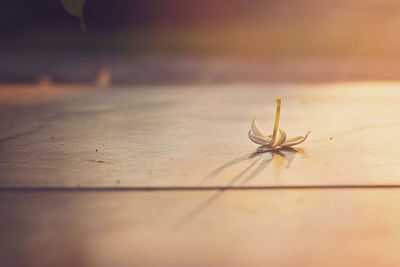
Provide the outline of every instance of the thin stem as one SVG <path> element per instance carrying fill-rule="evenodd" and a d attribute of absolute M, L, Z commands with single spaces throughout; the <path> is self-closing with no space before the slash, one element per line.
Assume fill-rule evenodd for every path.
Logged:
<path fill-rule="evenodd" d="M 86 27 L 85 22 L 83 16 L 80 17 L 81 27 L 82 31 L 86 32 Z"/>
<path fill-rule="evenodd" d="M 277 98 L 277 102 L 276 113 L 274 127 L 272 136 L 271 140 L 269 144 L 271 146 L 273 146 L 275 142 L 278 129 L 279 125 L 280 113 L 281 102 L 281 98 Z"/>

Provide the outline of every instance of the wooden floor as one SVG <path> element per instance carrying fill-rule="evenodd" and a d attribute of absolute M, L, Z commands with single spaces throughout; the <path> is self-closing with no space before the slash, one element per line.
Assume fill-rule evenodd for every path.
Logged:
<path fill-rule="evenodd" d="M 291 84 L 148 87 L 118 88 L 103 90 L 84 88 L 26 88 L 20 92 L 15 86 L 0 85 L 0 266 L 340 266 L 400 266 L 400 257 L 397 251 L 400 244 L 400 105 L 400 83 L 368 83 L 296 85 Z M 272 130 L 276 96 L 282 98 L 281 128 L 291 136 L 302 135 L 311 130 L 311 137 L 295 150 L 255 154 L 256 145 L 247 140 L 251 119 L 257 115 L 260 126 L 266 131 Z"/>

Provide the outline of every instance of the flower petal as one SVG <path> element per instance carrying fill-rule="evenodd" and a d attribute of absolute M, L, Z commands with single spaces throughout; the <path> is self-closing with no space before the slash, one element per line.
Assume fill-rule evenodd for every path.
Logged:
<path fill-rule="evenodd" d="M 263 137 L 254 135 L 251 130 L 248 133 L 249 139 L 255 143 L 261 145 L 265 145 L 269 143 L 269 139 L 267 139 Z"/>
<path fill-rule="evenodd" d="M 307 134 L 300 139 L 296 140 L 297 141 L 287 142 L 281 145 L 281 147 L 287 147 L 296 145 L 301 143 L 305 141 L 308 136 L 311 132 L 310 130 L 308 133 L 307 131 Z"/>
<path fill-rule="evenodd" d="M 283 130 L 279 129 L 279 134 L 278 139 L 277 139 L 275 144 L 273 145 L 275 146 L 279 146 L 285 142 L 286 138 L 286 134 Z"/>
<path fill-rule="evenodd" d="M 267 137 L 265 134 L 258 125 L 256 121 L 256 118 L 254 118 L 251 124 L 251 130 L 255 136 L 259 136 L 264 138 L 268 138 Z"/>
<path fill-rule="evenodd" d="M 287 138 L 286 141 L 287 143 L 296 141 L 303 138 L 303 136 L 295 136 L 297 137 Z"/>

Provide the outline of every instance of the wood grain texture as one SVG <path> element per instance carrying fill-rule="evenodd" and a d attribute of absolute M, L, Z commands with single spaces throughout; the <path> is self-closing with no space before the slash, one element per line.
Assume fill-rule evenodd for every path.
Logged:
<path fill-rule="evenodd" d="M 70 193 L 0 193 L 0 211 L 2 215 L 0 222 L 0 260 L 2 266 L 213 266 L 397 266 L 400 262 L 398 251 L 400 227 L 399 190 L 350 190 L 346 191 L 314 190 L 285 191 L 136 192 Z"/>
<path fill-rule="evenodd" d="M 11 97 L 0 101 L 0 266 L 253 266 L 399 266 L 400 214 L 399 140 L 400 114 L 398 84 L 351 83 L 347 84 L 292 85 L 253 85 L 157 87 L 126 88 L 92 91 L 38 101 L 13 101 Z M 266 130 L 272 129 L 275 99 L 282 96 L 281 128 L 291 135 L 300 135 L 309 130 L 314 131 L 309 139 L 294 151 L 285 150 L 278 153 L 253 154 L 257 147 L 246 138 L 252 117 L 258 116 L 260 125 Z"/>
<path fill-rule="evenodd" d="M 67 99 L 3 109 L 0 119 L 0 186 L 232 186 L 247 186 L 357 184 L 400 184 L 399 175 L 400 154 L 395 148 L 399 146 L 400 116 L 398 84 L 377 83 L 347 84 L 293 85 L 193 86 L 125 88 L 88 92 L 80 96 Z M 312 135 L 294 151 L 284 150 L 279 153 L 253 154 L 257 146 L 248 140 L 247 133 L 252 118 L 257 115 L 259 123 L 265 131 L 272 130 L 275 107 L 275 99 L 282 96 L 282 111 L 280 127 L 291 136 L 302 135 L 311 129 Z"/>

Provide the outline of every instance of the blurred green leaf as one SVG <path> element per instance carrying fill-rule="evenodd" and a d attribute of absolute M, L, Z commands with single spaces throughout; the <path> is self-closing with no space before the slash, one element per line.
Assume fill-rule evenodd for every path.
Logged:
<path fill-rule="evenodd" d="M 81 26 L 83 31 L 86 31 L 86 28 L 83 17 L 83 9 L 85 2 L 85 0 L 61 0 L 61 2 L 66 11 L 70 14 L 79 18 L 80 18 L 81 22 Z"/>
<path fill-rule="evenodd" d="M 61 0 L 61 2 L 68 13 L 69 13 L 74 16 L 78 17 L 82 17 L 82 12 L 85 1 L 86 0 Z"/>

